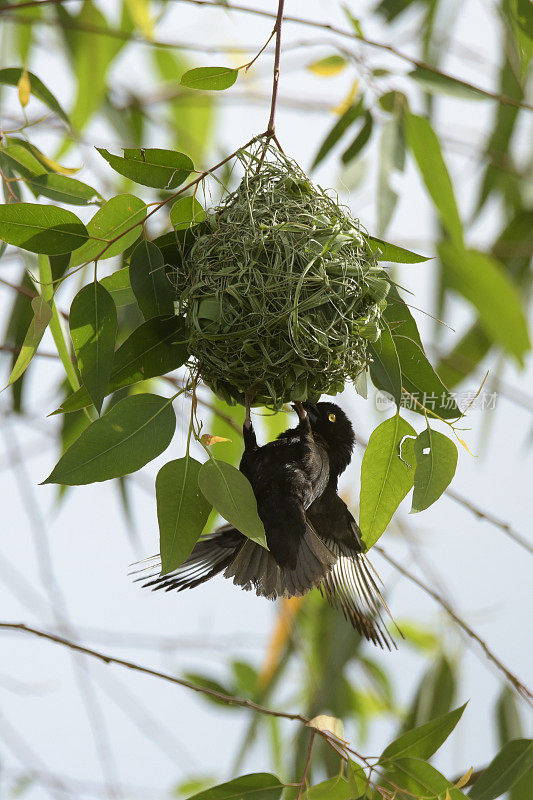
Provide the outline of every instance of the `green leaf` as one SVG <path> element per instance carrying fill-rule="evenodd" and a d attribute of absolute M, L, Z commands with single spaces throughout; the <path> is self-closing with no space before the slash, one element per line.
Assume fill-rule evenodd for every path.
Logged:
<path fill-rule="evenodd" d="M 463 241 L 462 223 L 459 214 L 451 181 L 442 154 L 439 141 L 428 119 L 409 113 L 406 116 L 406 130 L 408 143 L 417 163 L 428 191 L 438 212 L 443 226 L 452 240 L 457 245 L 461 245 Z"/>
<path fill-rule="evenodd" d="M 354 159 L 359 154 L 370 139 L 373 127 L 373 118 L 370 112 L 367 109 L 364 113 L 363 122 L 361 129 L 349 146 L 342 154 L 341 159 L 343 164 L 347 164 Z"/>
<path fill-rule="evenodd" d="M 173 315 L 174 311 L 172 288 L 165 271 L 165 263 L 162 253 L 156 245 L 149 241 L 143 240 L 136 247 L 131 255 L 129 272 L 131 285 L 141 312 L 146 320 L 157 316 Z"/>
<path fill-rule="evenodd" d="M 450 483 L 455 473 L 458 458 L 457 449 L 453 441 L 443 434 L 429 427 L 419 434 L 414 444 L 416 462 L 413 497 L 411 512 L 419 512 L 429 507 L 439 498 Z M 430 452 L 424 453 L 425 449 Z"/>
<path fill-rule="evenodd" d="M 479 315 L 479 322 L 494 342 L 501 345 L 523 366 L 525 353 L 531 348 L 526 321 L 518 292 L 511 280 L 504 271 L 503 265 L 492 257 L 477 251 L 457 248 L 449 243 L 442 243 L 439 247 L 439 254 L 448 280 L 453 288 L 474 305 Z"/>
<path fill-rule="evenodd" d="M 424 352 L 422 347 L 410 338 L 400 335 L 396 335 L 395 330 L 391 328 L 402 371 L 402 383 L 404 390 L 410 394 L 405 397 L 405 406 L 418 413 L 424 413 L 424 408 L 445 419 L 455 419 L 459 417 L 461 412 L 452 396 L 441 381 Z"/>
<path fill-rule="evenodd" d="M 187 800 L 279 800 L 284 786 L 275 775 L 264 773 L 255 773 L 239 777 L 226 783 L 216 786 L 192 796 Z"/>
<path fill-rule="evenodd" d="M 69 316 L 70 333 L 77 359 L 82 381 L 96 409 L 100 413 L 104 397 L 108 392 L 108 385 L 113 363 L 117 321 L 116 306 L 111 296 L 101 284 L 95 281 L 81 289 L 72 301 Z"/>
<path fill-rule="evenodd" d="M 92 187 L 80 181 L 61 174 L 51 173 L 46 173 L 36 177 L 25 177 L 24 181 L 36 196 L 36 197 L 43 196 L 61 203 L 80 206 L 97 203 L 102 199 L 100 194 Z"/>
<path fill-rule="evenodd" d="M 107 290 L 112 297 L 117 308 L 123 307 L 135 303 L 136 299 L 130 284 L 130 276 L 129 267 L 124 267 L 105 277 L 100 280 L 101 285 Z"/>
<path fill-rule="evenodd" d="M 73 70 L 76 80 L 76 95 L 70 115 L 73 127 L 77 130 L 81 130 L 100 107 L 107 91 L 107 74 L 113 60 L 125 45 L 125 41 L 110 35 L 106 18 L 94 4 L 88 0 L 84 0 L 80 13 L 73 17 L 67 15 L 66 24 L 72 20 L 73 29 L 66 28 L 67 40 L 71 48 Z M 121 29 L 126 34 L 128 30 L 122 21 Z M 86 29 L 93 30 L 88 40 Z"/>
<path fill-rule="evenodd" d="M 205 220 L 206 214 L 201 204 L 192 196 L 185 196 L 178 199 L 174 204 L 170 212 L 170 221 L 176 231 L 186 229 Z"/>
<path fill-rule="evenodd" d="M 213 405 L 215 410 L 212 414 L 206 427 L 206 431 L 213 434 L 230 439 L 230 441 L 217 448 L 217 457 L 222 460 L 237 467 L 240 461 L 243 449 L 241 432 L 245 414 L 244 407 L 240 405 L 230 406 L 215 395 L 212 398 Z M 232 419 L 238 427 L 239 431 L 223 419 L 220 415 Z M 276 437 L 270 435 L 269 441 Z"/>
<path fill-rule="evenodd" d="M 8 381 L 8 386 L 18 380 L 25 371 L 33 357 L 43 336 L 47 326 L 52 316 L 52 308 L 40 295 L 31 299 L 31 305 L 34 315 L 31 321 Z"/>
<path fill-rule="evenodd" d="M 31 72 L 27 72 L 31 86 L 31 93 L 61 118 L 65 122 L 70 125 L 69 118 L 55 97 L 35 74 Z M 0 84 L 8 85 L 16 87 L 24 70 L 18 67 L 10 67 L 8 68 L 0 69 Z"/>
<path fill-rule="evenodd" d="M 365 795 L 366 790 L 369 786 L 369 782 L 365 773 L 362 767 L 351 759 L 348 763 L 348 780 L 352 793 L 353 798 L 357 799 Z"/>
<path fill-rule="evenodd" d="M 379 538 L 386 528 L 397 508 L 413 485 L 414 465 L 410 466 L 402 459 L 406 456 L 405 449 L 400 458 L 400 444 L 405 436 L 415 436 L 416 432 L 408 422 L 397 414 L 377 427 L 371 435 L 363 457 L 361 471 L 360 515 L 359 522 L 365 547 L 369 549 Z"/>
<path fill-rule="evenodd" d="M 179 368 L 188 359 L 187 340 L 187 333 L 183 320 L 177 316 L 170 318 L 155 318 L 145 322 L 136 329 L 132 333 L 116 351 L 109 383 L 108 393 L 128 385 L 167 373 Z M 86 390 L 82 388 L 67 398 L 55 413 L 65 413 L 79 410 L 91 404 L 90 398 Z"/>
<path fill-rule="evenodd" d="M 446 386 L 452 389 L 460 383 L 475 369 L 488 353 L 493 343 L 480 325 L 476 321 L 454 345 L 450 351 L 443 357 L 437 367 L 437 372 L 440 378 Z"/>
<path fill-rule="evenodd" d="M 389 325 L 393 336 L 403 336 L 410 339 L 415 342 L 422 348 L 422 344 L 417 325 L 407 305 L 394 285 L 391 285 L 387 297 L 387 304 L 383 313 L 383 317 Z"/>
<path fill-rule="evenodd" d="M 338 54 L 332 54 L 332 55 L 322 58 L 307 65 L 307 69 L 311 72 L 322 77 L 329 77 L 337 75 L 347 66 L 348 62 L 344 57 Z"/>
<path fill-rule="evenodd" d="M 413 757 L 424 759 L 429 759 L 441 746 L 457 725 L 466 707 L 466 704 L 429 722 L 403 734 L 388 745 L 383 751 L 380 757 L 381 763 L 400 758 Z"/>
<path fill-rule="evenodd" d="M 215 98 L 209 93 L 197 94 L 191 98 L 192 91 L 183 90 L 178 93 L 172 92 L 173 97 L 164 104 L 169 116 L 170 127 L 175 137 L 176 145 L 187 152 L 195 163 L 203 163 L 208 155 L 207 149 L 213 137 L 215 118 Z M 183 51 L 176 51 L 172 52 L 158 48 L 151 48 L 151 54 L 156 65 L 158 72 L 170 88 L 175 89 L 176 77 L 192 66 L 184 57 Z"/>
<path fill-rule="evenodd" d="M 170 399 L 151 394 L 139 394 L 124 398 L 101 417 L 93 422 L 66 451 L 44 483 L 59 483 L 65 485 L 80 485 L 107 480 L 135 472 L 162 453 L 169 445 L 175 430 L 176 420 Z"/>
<path fill-rule="evenodd" d="M 145 203 L 135 196 L 128 194 L 122 194 L 112 198 L 99 209 L 87 225 L 87 229 L 90 240 L 80 247 L 73 253 L 70 266 L 75 267 L 93 260 L 104 260 L 119 254 L 136 241 L 142 230 L 142 224 L 147 212 Z M 120 237 L 103 252 L 107 245 L 118 237 Z"/>
<path fill-rule="evenodd" d="M 433 797 L 442 794 L 443 799 L 447 791 L 451 800 L 466 800 L 466 796 L 430 764 L 425 761 L 415 758 L 401 758 L 394 762 L 394 767 L 387 775 L 395 785 L 417 797 Z"/>
<path fill-rule="evenodd" d="M 183 458 L 168 462 L 159 470 L 156 480 L 157 511 L 160 537 L 161 571 L 164 575 L 178 568 L 188 557 L 206 524 L 211 508 L 198 487 L 198 474 L 202 465 L 188 455 Z"/>
<path fill-rule="evenodd" d="M 363 101 L 361 98 L 356 104 L 349 107 L 337 121 L 326 137 L 321 145 L 312 165 L 312 171 L 321 162 L 340 139 L 356 119 L 364 113 Z"/>
<path fill-rule="evenodd" d="M 349 782 L 340 776 L 336 776 L 311 787 L 303 796 L 307 800 L 350 800 L 352 797 L 352 789 Z"/>
<path fill-rule="evenodd" d="M 367 240 L 372 251 L 376 256 L 377 260 L 398 263 L 418 263 L 430 260 L 430 257 L 425 257 L 401 247 L 372 236 L 366 236 Z"/>
<path fill-rule="evenodd" d="M 190 69 L 182 75 L 180 84 L 189 88 L 205 90 L 224 90 L 230 87 L 236 82 L 238 75 L 238 70 L 225 67 L 218 67 L 203 67 Z"/>
<path fill-rule="evenodd" d="M 514 691 L 507 686 L 502 689 L 497 702 L 496 711 L 499 744 L 502 746 L 511 740 L 516 739 L 523 738 L 522 724 Z"/>
<path fill-rule="evenodd" d="M 398 407 L 401 401 L 402 388 L 401 370 L 397 350 L 389 327 L 385 321 L 385 325 L 378 340 L 373 344 L 368 344 L 368 350 L 373 360 L 370 366 L 370 372 L 372 381 L 376 387 L 389 393 L 395 400 Z"/>
<path fill-rule="evenodd" d="M 533 769 L 533 739 L 517 739 L 506 743 L 477 780 L 469 793 L 470 800 L 493 800 L 508 790 L 529 771 Z"/>
<path fill-rule="evenodd" d="M 427 722 L 445 714 L 449 711 L 452 705 L 456 691 L 456 682 L 453 668 L 448 659 L 442 653 L 428 669 L 423 676 L 416 691 L 412 704 L 404 722 L 403 730 L 408 731 Z"/>
<path fill-rule="evenodd" d="M 197 481 L 204 496 L 226 521 L 233 525 L 242 533 L 254 541 L 266 548 L 265 530 L 257 512 L 257 503 L 251 485 L 245 476 L 232 466 L 223 461 L 212 458 L 202 465 Z"/>
<path fill-rule="evenodd" d="M 490 99 L 489 95 L 457 78 L 421 67 L 417 67 L 406 75 L 421 85 L 427 92 L 440 94 L 441 93 L 467 99 Z"/>
<path fill-rule="evenodd" d="M 152 148 L 124 149 L 124 157 L 114 155 L 102 148 L 96 148 L 100 154 L 111 166 L 115 171 L 139 184 L 160 189 L 171 190 L 182 184 L 194 169 L 194 164 L 188 156 L 180 152 L 168 150 Z"/>
<path fill-rule="evenodd" d="M 395 118 L 383 122 L 379 146 L 379 159 L 377 193 L 377 229 L 380 236 L 385 233 L 393 216 L 398 200 L 398 194 L 391 188 L 390 179 L 394 170 L 403 171 L 405 159 L 405 139 L 401 122 Z"/>
<path fill-rule="evenodd" d="M 26 203 L 0 205 L 0 239 L 8 243 L 22 248 L 31 252 L 49 255 L 56 255 L 73 251 L 86 241 L 89 235 L 88 231 L 79 218 L 70 211 L 55 206 Z"/>

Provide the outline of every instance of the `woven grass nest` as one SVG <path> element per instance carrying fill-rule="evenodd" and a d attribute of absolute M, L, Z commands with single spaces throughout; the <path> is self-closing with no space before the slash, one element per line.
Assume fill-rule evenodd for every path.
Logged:
<path fill-rule="evenodd" d="M 323 394 L 335 395 L 368 364 L 367 347 L 380 336 L 380 320 L 389 286 L 378 266 L 358 221 L 328 193 L 313 185 L 299 166 L 272 146 L 261 142 L 237 155 L 244 171 L 241 183 L 219 206 L 208 212 L 207 221 L 192 229 L 192 242 L 175 277 L 178 313 L 185 315 L 190 329 L 189 351 L 196 363 L 202 380 L 220 397 L 230 403 L 243 402 L 245 393 L 253 395 L 253 401 L 277 410 L 287 401 L 316 400 Z"/>

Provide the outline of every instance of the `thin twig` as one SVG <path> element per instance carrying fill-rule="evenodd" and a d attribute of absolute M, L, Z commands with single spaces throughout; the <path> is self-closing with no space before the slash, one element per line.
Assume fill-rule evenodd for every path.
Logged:
<path fill-rule="evenodd" d="M 92 657 L 107 664 L 114 664 L 144 674 L 149 675 L 217 699 L 228 704 L 249 709 L 265 715 L 297 721 L 306 724 L 310 721 L 301 714 L 293 713 L 271 709 L 244 698 L 240 698 L 211 689 L 197 685 L 173 675 L 150 668 L 131 661 L 124 660 L 92 649 L 59 635 L 51 633 L 20 623 L 0 622 L 0 629 L 19 631 L 37 636 L 68 648 L 84 655 Z"/>
<path fill-rule="evenodd" d="M 485 641 L 462 619 L 445 599 L 411 572 L 393 558 L 380 546 L 374 545 L 373 549 L 377 551 L 399 572 L 420 588 L 440 605 L 457 625 L 472 639 L 478 643 L 489 660 L 501 671 L 516 690 L 529 704 L 533 706 L 533 694 L 523 682 L 504 665 L 501 661 L 489 648 Z"/>
<path fill-rule="evenodd" d="M 430 64 L 408 55 L 392 45 L 367 38 L 353 31 L 348 31 L 330 24 L 293 16 L 284 16 L 284 21 L 316 29 L 325 30 L 338 36 L 358 41 L 373 48 L 383 50 L 406 62 L 446 79 L 451 80 L 467 89 L 501 103 L 533 111 L 533 105 L 499 93 L 488 90 L 442 71 Z M 41 24 L 71 29 L 143 44 L 154 47 L 179 49 L 180 45 L 172 42 L 153 40 L 136 33 L 126 33 L 120 30 L 102 26 L 82 24 L 72 20 L 51 20 L 44 17 L 37 19 L 5 13 L 41 3 L 28 2 L 20 6 L 3 6 L 0 10 L 3 20 L 23 24 Z M 273 12 L 225 2 L 223 5 L 205 0 L 175 0 L 179 2 L 186 2 L 201 6 L 253 14 L 271 19 L 277 18 Z M 48 0 L 58 4 L 68 0 Z"/>
<path fill-rule="evenodd" d="M 275 132 L 275 118 L 278 89 L 280 67 L 281 45 L 281 33 L 284 5 L 284 0 L 278 0 L 278 9 L 274 29 L 276 37 L 273 77 L 273 84 L 271 102 L 270 118 L 268 123 L 267 132 L 273 136 Z"/>
<path fill-rule="evenodd" d="M 307 757 L 304 769 L 300 783 L 298 793 L 297 800 L 300 800 L 306 780 L 311 758 L 312 751 L 316 733 L 316 729 L 312 729 L 311 734 Z"/>

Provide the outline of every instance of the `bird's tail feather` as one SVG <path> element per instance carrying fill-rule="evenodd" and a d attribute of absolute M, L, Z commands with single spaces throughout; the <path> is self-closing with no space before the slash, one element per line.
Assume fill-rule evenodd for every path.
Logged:
<path fill-rule="evenodd" d="M 364 554 L 345 556 L 334 553 L 309 528 L 309 536 L 303 537 L 296 569 L 280 568 L 269 551 L 246 537 L 228 523 L 200 539 L 185 562 L 172 573 L 160 575 L 160 562 L 156 557 L 149 566 L 138 571 L 137 581 L 143 581 L 143 586 L 153 590 L 178 591 L 194 588 L 220 573 L 246 591 L 254 590 L 257 595 L 271 599 L 304 595 L 317 586 L 331 605 L 342 612 L 345 617 L 362 636 L 382 647 L 397 647 L 387 630 L 383 614 L 391 614 L 371 572 L 372 567 Z"/>
<path fill-rule="evenodd" d="M 321 591 L 332 606 L 340 610 L 358 632 L 370 641 L 389 650 L 393 647 L 397 649 L 397 645 L 389 632 L 383 614 L 389 615 L 391 621 L 395 624 L 391 614 L 372 573 L 373 568 L 365 554 L 361 552 L 354 556 L 340 556 L 332 570 L 326 577 L 321 587 Z M 401 631 L 397 628 L 401 636 Z"/>

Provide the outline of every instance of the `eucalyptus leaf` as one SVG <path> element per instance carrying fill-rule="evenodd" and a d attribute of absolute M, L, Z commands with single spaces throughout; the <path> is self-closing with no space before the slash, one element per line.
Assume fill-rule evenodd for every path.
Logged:
<path fill-rule="evenodd" d="M 342 164 L 347 164 L 356 158 L 363 149 L 369 140 L 371 136 L 373 128 L 373 118 L 370 111 L 366 110 L 364 113 L 362 126 L 359 132 L 348 147 L 343 153 L 341 157 Z"/>
<path fill-rule="evenodd" d="M 194 169 L 194 164 L 188 156 L 180 152 L 154 148 L 124 149 L 124 157 L 114 155 L 102 148 L 96 148 L 100 154 L 112 167 L 115 171 L 139 184 L 170 191 L 183 183 Z"/>
<path fill-rule="evenodd" d="M 52 307 L 40 296 L 36 296 L 31 301 L 31 305 L 33 312 L 33 316 L 10 375 L 7 386 L 11 385 L 21 377 L 27 368 L 37 350 L 39 344 L 52 317 Z"/>
<path fill-rule="evenodd" d="M 122 194 L 114 197 L 107 201 L 96 213 L 88 223 L 87 230 L 90 239 L 72 254 L 70 267 L 75 267 L 94 260 L 102 260 L 110 258 L 121 253 L 139 237 L 142 229 L 142 224 L 147 212 L 146 205 L 143 201 L 131 194 Z"/>
<path fill-rule="evenodd" d="M 70 211 L 55 206 L 26 203 L 0 204 L 0 239 L 8 243 L 22 248 L 31 252 L 49 255 L 56 255 L 73 251 L 85 242 L 90 234 L 79 218 Z"/>
<path fill-rule="evenodd" d="M 97 280 L 81 289 L 72 301 L 69 316 L 69 325 L 71 337 L 79 368 L 81 379 L 96 409 L 100 413 L 104 397 L 108 392 L 108 385 L 114 358 L 114 352 L 117 322 L 116 306 L 110 294 Z"/>
<path fill-rule="evenodd" d="M 173 315 L 174 309 L 172 288 L 166 274 L 164 258 L 158 247 L 150 241 L 142 240 L 135 248 L 130 258 L 130 266 L 129 270 L 131 287 L 134 293 L 141 312 L 146 320 L 157 316 Z"/>
<path fill-rule="evenodd" d="M 443 226 L 452 240 L 457 245 L 461 245 L 463 241 L 463 230 L 450 177 L 443 158 L 439 141 L 428 119 L 410 113 L 406 114 L 406 126 L 407 140 L 422 175 L 425 184 L 439 214 Z"/>
<path fill-rule="evenodd" d="M 314 169 L 327 155 L 342 137 L 348 129 L 355 121 L 360 116 L 365 113 L 362 97 L 357 103 L 349 107 L 336 122 L 322 143 L 310 169 Z"/>
<path fill-rule="evenodd" d="M 383 751 L 380 757 L 380 763 L 385 764 L 390 761 L 406 757 L 414 757 L 428 760 L 441 746 L 457 725 L 466 707 L 466 704 L 458 708 L 434 719 L 427 723 L 406 732 L 390 743 Z"/>
<path fill-rule="evenodd" d="M 385 321 L 385 325 L 378 340 L 373 344 L 369 344 L 368 351 L 372 359 L 370 366 L 370 374 L 373 382 L 376 387 L 389 393 L 395 400 L 398 407 L 400 405 L 402 393 L 402 378 L 400 364 L 394 340 L 389 327 Z"/>
<path fill-rule="evenodd" d="M 115 353 L 108 389 L 109 393 L 123 387 L 167 373 L 180 367 L 188 359 L 187 340 L 187 333 L 183 320 L 177 316 L 169 318 L 155 318 L 147 321 L 133 331 Z M 65 413 L 79 410 L 89 405 L 91 401 L 86 389 L 82 388 L 66 399 L 55 413 Z"/>
<path fill-rule="evenodd" d="M 431 93 L 445 94 L 467 99 L 490 99 L 489 95 L 485 92 L 474 87 L 459 79 L 452 76 L 448 75 L 422 67 L 417 67 L 408 73 L 408 77 L 420 84 L 427 91 Z"/>
<path fill-rule="evenodd" d="M 230 87 L 236 82 L 238 75 L 238 70 L 225 67 L 202 67 L 190 69 L 182 75 L 180 83 L 188 88 L 206 90 L 224 90 Z"/>
<path fill-rule="evenodd" d="M 352 788 L 349 782 L 341 776 L 335 776 L 313 786 L 305 792 L 303 796 L 305 800 L 351 800 L 352 796 Z"/>
<path fill-rule="evenodd" d="M 406 436 L 416 436 L 415 429 L 405 420 L 397 414 L 377 427 L 371 435 L 363 457 L 361 471 L 361 484 L 359 524 L 365 548 L 369 549 L 379 538 L 386 528 L 399 505 L 413 485 L 414 469 L 414 455 L 412 466 L 404 460 L 406 454 L 404 448 L 400 454 L 400 445 Z"/>
<path fill-rule="evenodd" d="M 367 236 L 367 238 L 370 248 L 375 255 L 378 261 L 382 261 L 398 263 L 419 263 L 430 260 L 430 257 L 426 257 L 373 236 Z"/>
<path fill-rule="evenodd" d="M 533 739 L 516 739 L 505 744 L 474 784 L 469 794 L 470 800 L 493 800 L 512 788 L 516 782 L 529 772 L 533 771 Z"/>
<path fill-rule="evenodd" d="M 100 281 L 101 285 L 107 290 L 112 297 L 117 308 L 120 308 L 135 303 L 136 299 L 131 287 L 129 267 L 124 267 L 103 278 Z"/>
<path fill-rule="evenodd" d="M 161 571 L 164 575 L 178 568 L 189 555 L 205 526 L 212 507 L 200 491 L 198 484 L 198 474 L 202 464 L 187 455 L 183 458 L 168 462 L 159 470 L 156 480 L 157 511 L 160 537 Z"/>
<path fill-rule="evenodd" d="M 480 324 L 495 343 L 501 345 L 523 366 L 525 354 L 530 350 L 530 342 L 527 324 L 518 292 L 510 277 L 506 274 L 502 264 L 494 258 L 478 251 L 455 247 L 450 243 L 442 243 L 439 247 L 439 254 L 448 280 L 453 288 L 464 296 L 478 311 Z"/>
<path fill-rule="evenodd" d="M 387 775 L 394 784 L 415 797 L 434 797 L 438 795 L 446 796 L 448 800 L 466 800 L 466 796 L 429 763 L 417 758 L 400 758 L 395 761 L 392 769 Z"/>
<path fill-rule="evenodd" d="M 69 118 L 55 97 L 50 91 L 34 73 L 27 71 L 28 76 L 31 88 L 31 93 L 42 102 L 67 124 L 70 125 Z M 0 69 L 0 84 L 9 85 L 16 88 L 24 71 L 23 68 L 15 67 Z"/>
<path fill-rule="evenodd" d="M 58 483 L 64 485 L 80 485 L 108 480 L 135 472 L 162 453 L 169 445 L 175 431 L 176 419 L 171 400 L 154 394 L 138 394 L 122 399 L 101 417 L 93 422 L 65 452 L 44 483 Z"/>
<path fill-rule="evenodd" d="M 201 792 L 187 799 L 189 800 L 279 800 L 284 786 L 275 775 L 265 773 L 255 773 L 243 776 Z"/>
<path fill-rule="evenodd" d="M 206 217 L 206 213 L 202 206 L 196 198 L 192 196 L 186 196 L 178 198 L 172 207 L 170 213 L 170 220 L 175 230 L 183 230 L 204 221 Z"/>
<path fill-rule="evenodd" d="M 443 434 L 429 427 L 419 434 L 414 444 L 414 449 L 416 460 L 416 466 L 414 478 L 414 488 L 411 512 L 419 512 L 429 507 L 440 497 L 450 483 L 455 473 L 458 458 L 457 449 L 453 441 Z"/>
<path fill-rule="evenodd" d="M 257 512 L 257 504 L 251 485 L 245 476 L 230 464 L 217 459 L 212 458 L 203 464 L 198 476 L 198 484 L 205 498 L 218 512 L 225 520 L 231 524 L 244 535 L 266 548 L 266 543 L 264 527 Z"/>

